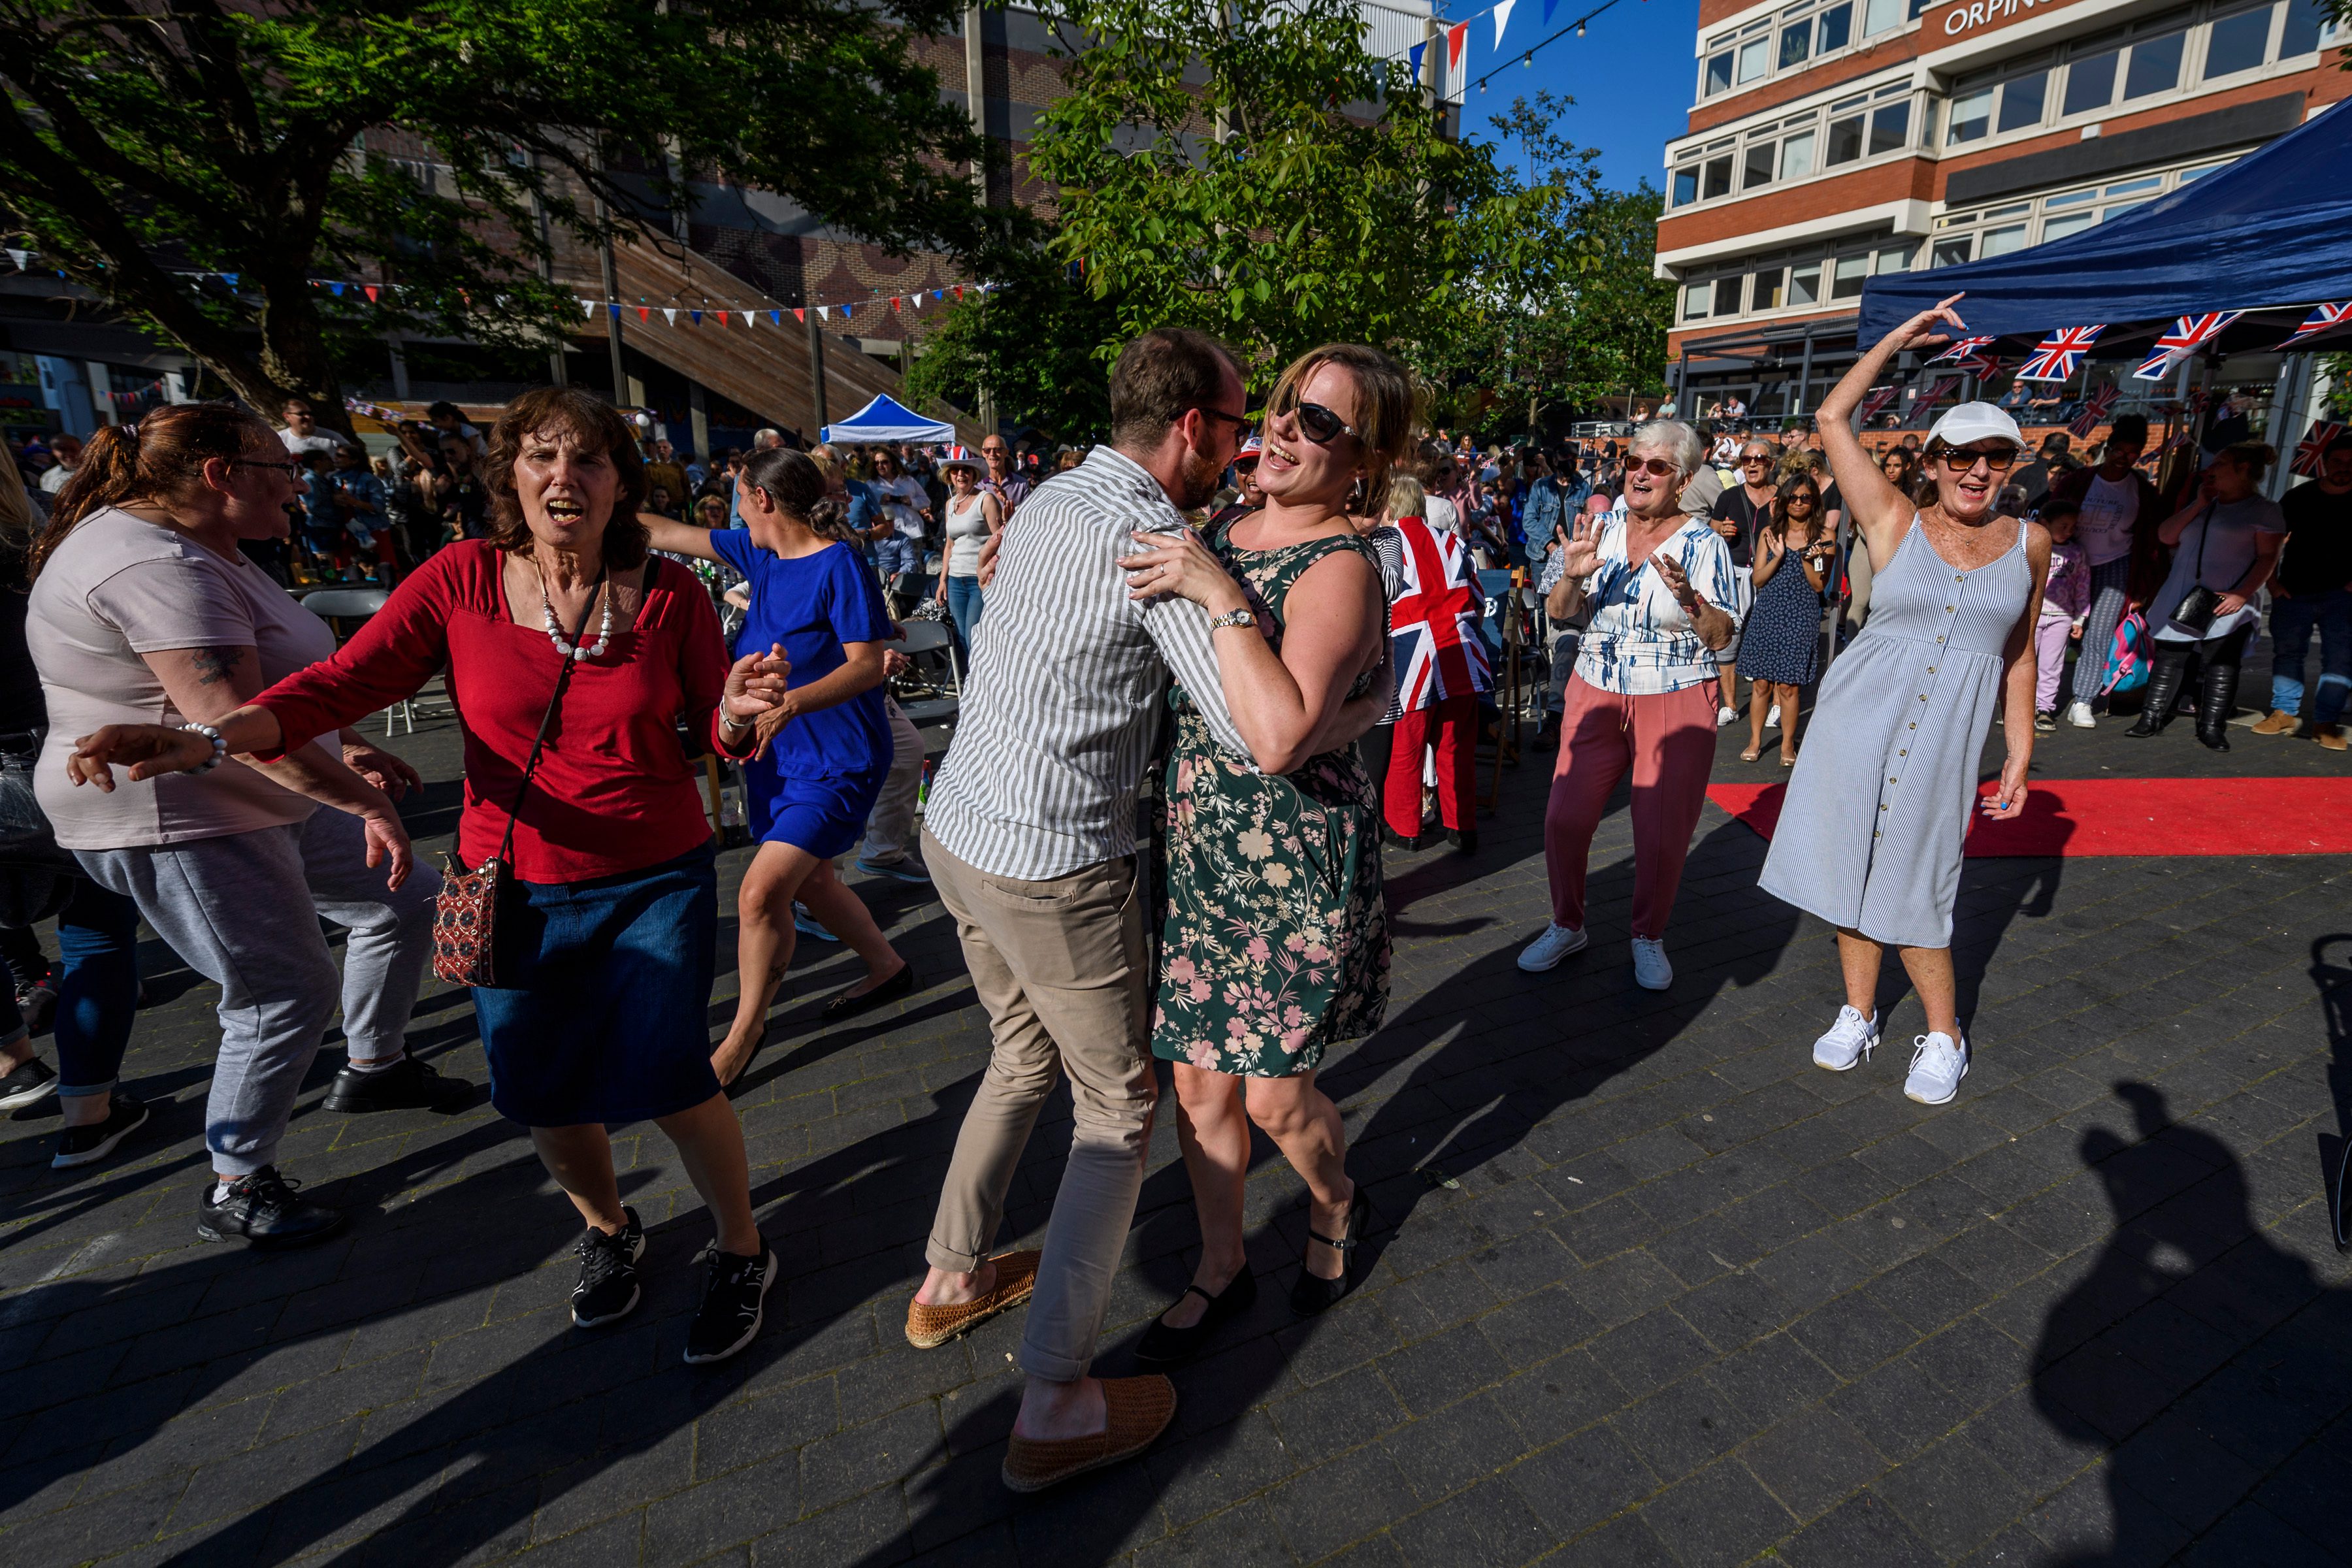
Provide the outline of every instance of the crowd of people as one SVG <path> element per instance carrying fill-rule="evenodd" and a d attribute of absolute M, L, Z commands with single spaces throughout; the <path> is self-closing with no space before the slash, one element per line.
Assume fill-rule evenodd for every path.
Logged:
<path fill-rule="evenodd" d="M 410 531 L 362 451 L 290 402 L 281 427 L 225 402 L 169 406 L 103 430 L 24 487 L 1 471 L 0 758 L 46 814 L 59 874 L 41 908 L 16 900 L 7 959 L 54 913 L 65 967 L 46 986 L 58 1066 L 44 1065 L 0 998 L 0 1109 L 59 1098 L 59 1167 L 107 1159 L 148 1119 L 119 1069 L 133 1025 L 140 921 L 221 990 L 198 1234 L 271 1248 L 319 1241 L 344 1222 L 277 1167 L 294 1100 L 339 1005 L 347 1042 L 326 1110 L 453 1110 L 474 1093 L 407 1051 L 407 1020 L 427 969 L 469 988 L 496 1110 L 521 1125 L 581 1219 L 572 1321 L 585 1331 L 625 1319 L 642 1300 L 645 1229 L 617 1184 L 607 1126 L 652 1120 L 670 1141 L 713 1223 L 685 1359 L 721 1361 L 753 1342 L 782 1263 L 760 1232 L 730 1087 L 752 1063 L 803 934 L 846 944 L 864 970 L 822 1004 L 829 1022 L 887 1006 L 919 984 L 838 864 L 929 886 L 950 916 L 992 1047 L 951 1155 L 904 1331 L 923 1350 L 1025 1307 L 1005 1485 L 1034 1491 L 1150 1447 L 1176 1407 L 1167 1373 L 1103 1380 L 1091 1371 L 1167 1070 L 1202 1241 L 1192 1281 L 1136 1348 L 1148 1367 L 1180 1367 L 1256 1299 L 1243 1222 L 1253 1130 L 1273 1141 L 1305 1189 L 1308 1223 L 1289 1304 L 1311 1317 L 1355 1288 L 1374 1213 L 1318 1073 L 1330 1049 L 1379 1030 L 1390 998 L 1383 850 L 1479 847 L 1471 762 L 1496 700 L 1483 570 L 1533 579 L 1549 665 L 1548 919 L 1516 962 L 1539 974 L 1588 948 L 1587 860 L 1616 785 L 1633 782 L 1632 980 L 1671 989 L 1670 921 L 1724 728 L 1747 702 L 1749 764 L 1774 727 L 1790 784 L 1759 885 L 1836 929 L 1843 988 L 1811 1059 L 1852 1071 L 1880 1045 L 1879 969 L 1894 949 L 1923 1009 L 1904 1091 L 1927 1105 L 1952 1101 L 1971 1065 L 1949 947 L 1968 821 L 2021 814 L 2037 735 L 2095 717 L 2112 685 L 2100 640 L 2139 616 L 2151 668 L 2135 736 L 2160 733 L 2184 691 L 2217 748 L 2265 586 L 2278 655 L 2265 733 L 2335 734 L 2352 682 L 2352 442 L 2281 508 L 2260 495 L 2268 448 L 2232 442 L 2185 474 L 2143 475 L 2144 425 L 2119 418 L 2089 464 L 2038 452 L 2000 406 L 1960 404 L 1913 444 L 1865 447 L 1853 416 L 1890 357 L 1962 332 L 1957 299 L 1914 318 L 1862 357 L 1805 429 L 1747 435 L 1654 417 L 1617 440 L 1500 449 L 1423 427 L 1414 376 L 1378 348 L 1330 343 L 1298 357 L 1255 403 L 1234 353 L 1202 333 L 1162 328 L 1129 342 L 1111 371 L 1109 439 L 1054 467 L 991 434 L 976 450 L 800 450 L 778 432 L 701 474 L 591 394 L 546 387 L 509 402 L 487 431 L 449 416 L 397 439 L 435 524 Z M 398 806 L 419 775 L 355 725 L 446 677 L 464 746 L 464 804 L 449 876 L 417 864 Z M 905 624 L 944 618 L 964 668 L 954 731 L 915 828 L 925 751 L 892 691 Z M 709 758 L 741 770 L 753 850 L 739 887 L 735 1015 L 716 1043 L 705 1021 L 719 968 L 718 851 L 698 789 Z M 1066 1075 L 1075 1101 L 1067 1161 L 1041 1247 L 997 1250 L 1009 1189 L 1046 1096 Z M 380 529 L 385 605 L 341 646 L 272 571 L 271 545 L 354 572 Z M 1998 787 L 1979 806 L 1979 763 L 1997 721 L 2005 744 Z M 318 919 L 347 932 L 339 973 Z M 2314 630 L 2323 674 L 2301 683 Z"/>

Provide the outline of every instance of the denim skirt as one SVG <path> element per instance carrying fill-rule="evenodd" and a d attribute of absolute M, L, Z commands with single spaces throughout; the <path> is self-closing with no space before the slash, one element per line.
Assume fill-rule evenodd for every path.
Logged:
<path fill-rule="evenodd" d="M 474 1005 L 489 1068 L 492 1104 L 503 1116 L 530 1127 L 637 1121 L 692 1109 L 720 1091 L 711 1066 L 708 1008 L 714 977 L 718 903 L 714 848 L 707 844 L 658 867 L 565 885 L 516 881 L 499 910 L 498 961 L 505 984 L 474 989 Z"/>

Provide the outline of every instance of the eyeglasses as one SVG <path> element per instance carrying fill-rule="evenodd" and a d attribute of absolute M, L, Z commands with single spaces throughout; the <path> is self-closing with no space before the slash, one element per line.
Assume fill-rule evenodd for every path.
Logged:
<path fill-rule="evenodd" d="M 1937 455 L 1948 468 L 1955 473 L 1965 473 L 1972 469 L 1979 459 L 1984 460 L 1991 473 L 2003 473 L 2015 465 L 2019 456 L 2018 450 L 2011 446 L 1993 450 L 1980 450 L 1947 448 Z"/>
<path fill-rule="evenodd" d="M 1818 495 L 1796 491 L 1786 498 L 1787 504 L 1793 506 L 1801 503 L 1809 507 L 1818 504 Z"/>
<path fill-rule="evenodd" d="M 1682 471 L 1677 465 L 1666 460 L 1656 458 L 1629 458 L 1624 465 L 1627 474 L 1638 471 L 1660 478 L 1679 476 Z"/>
<path fill-rule="evenodd" d="M 1195 410 L 1205 417 L 1227 422 L 1234 426 L 1237 438 L 1246 438 L 1253 429 L 1253 421 L 1244 416 L 1235 416 L 1204 406 L 1200 406 Z"/>
<path fill-rule="evenodd" d="M 1767 454 L 1745 454 L 1739 459 L 1741 466 L 1762 464 L 1769 465 L 1773 459 Z"/>
<path fill-rule="evenodd" d="M 231 465 L 275 470 L 291 476 L 299 475 L 302 466 L 293 461 L 273 461 L 239 458 L 229 458 Z"/>

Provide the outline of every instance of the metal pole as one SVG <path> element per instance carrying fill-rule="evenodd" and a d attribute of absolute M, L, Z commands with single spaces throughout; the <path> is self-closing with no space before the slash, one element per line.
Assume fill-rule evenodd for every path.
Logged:
<path fill-rule="evenodd" d="M 1811 325 L 1808 324 L 1803 331 L 1801 360 L 1798 395 L 1794 412 L 1801 416 L 1805 413 L 1810 391 L 1810 381 L 1813 342 L 1813 332 Z"/>
<path fill-rule="evenodd" d="M 989 135 L 982 8 L 976 1 L 965 7 L 963 21 L 968 115 L 975 136 L 984 139 Z M 979 390 L 979 420 L 984 433 L 994 434 L 997 428 L 996 403 L 992 387 L 984 381 Z M 979 203 L 985 207 L 991 200 L 985 162 L 976 156 L 972 163 L 971 174 Z M 818 407 L 823 410 L 822 391 L 820 386 Z"/>
<path fill-rule="evenodd" d="M 827 416 L 824 341 L 817 308 L 812 303 L 805 310 L 814 419 L 819 442 L 824 439 L 823 431 L 828 421 Z"/>
<path fill-rule="evenodd" d="M 629 395 L 624 357 L 622 329 L 617 298 L 618 290 L 616 263 L 608 228 L 601 242 L 602 276 L 605 299 L 607 332 L 613 376 L 613 401 L 616 406 L 625 403 Z M 609 222 L 609 210 L 600 186 L 595 193 L 594 216 L 601 228 Z M 604 167 L 600 150 L 592 157 L 592 169 L 600 174 Z"/>
<path fill-rule="evenodd" d="M 535 190 L 531 193 L 531 207 L 537 222 L 539 240 L 541 247 L 539 270 L 542 280 L 551 285 L 553 281 L 553 266 L 551 221 L 545 206 Z M 559 335 L 550 346 L 549 356 L 551 385 L 562 386 L 569 384 L 565 353 L 565 337 Z M 532 157 L 532 167 L 539 167 L 535 153 Z"/>

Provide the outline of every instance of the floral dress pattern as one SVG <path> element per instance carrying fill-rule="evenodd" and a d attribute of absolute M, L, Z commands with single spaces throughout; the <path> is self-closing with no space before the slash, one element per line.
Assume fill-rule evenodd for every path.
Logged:
<path fill-rule="evenodd" d="M 1215 745 L 1181 684 L 1170 692 L 1177 727 L 1167 777 L 1168 903 L 1162 934 L 1161 973 L 1153 1020 L 1153 1054 L 1207 1070 L 1249 1077 L 1286 1077 L 1316 1068 L 1327 1046 L 1376 1031 L 1386 1014 L 1391 958 L 1380 856 L 1378 795 L 1353 745 L 1315 757 L 1289 775 L 1262 775 Z M 1239 550 L 1220 529 L 1208 542 L 1249 595 L 1262 628 L 1278 649 L 1286 593 L 1309 565 L 1338 551 L 1371 554 L 1360 539 L 1346 535 L 1259 552 Z"/>

